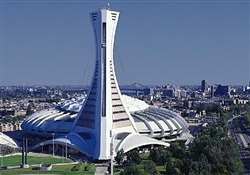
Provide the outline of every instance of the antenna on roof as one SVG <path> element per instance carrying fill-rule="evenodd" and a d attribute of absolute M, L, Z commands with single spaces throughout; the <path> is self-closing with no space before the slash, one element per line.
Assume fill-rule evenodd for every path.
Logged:
<path fill-rule="evenodd" d="M 107 5 L 102 6 L 100 9 L 105 9 L 110 10 L 110 4 L 108 2 Z"/>

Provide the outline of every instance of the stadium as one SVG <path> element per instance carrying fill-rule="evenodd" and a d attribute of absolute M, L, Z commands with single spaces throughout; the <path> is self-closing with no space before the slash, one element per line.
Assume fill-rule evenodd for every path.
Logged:
<path fill-rule="evenodd" d="M 72 99 L 54 107 L 37 112 L 27 117 L 21 126 L 24 131 L 32 135 L 38 136 L 45 139 L 41 142 L 33 146 L 29 147 L 30 151 L 46 145 L 53 154 L 61 149 L 62 153 L 64 145 L 67 157 L 67 148 L 81 153 L 86 156 L 96 160 L 110 160 L 121 148 L 125 152 L 142 147 L 150 147 L 153 145 L 169 146 L 168 142 L 175 139 L 188 131 L 188 125 L 184 119 L 178 114 L 170 110 L 151 106 L 138 99 L 121 94 L 118 83 L 116 78 L 113 57 L 113 49 L 115 33 L 119 15 L 119 12 L 113 11 L 106 7 L 90 13 L 91 20 L 94 34 L 96 49 L 96 55 L 95 68 L 90 87 L 86 96 Z"/>

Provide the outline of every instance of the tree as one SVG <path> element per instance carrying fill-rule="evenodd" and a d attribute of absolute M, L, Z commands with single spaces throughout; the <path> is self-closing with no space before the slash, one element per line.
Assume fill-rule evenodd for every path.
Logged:
<path fill-rule="evenodd" d="M 170 158 L 167 158 L 166 161 L 166 166 L 165 164 L 166 170 L 166 172 L 170 174 L 172 174 L 173 170 L 174 167 L 172 162 Z"/>
<path fill-rule="evenodd" d="M 166 148 L 160 147 L 155 148 L 157 147 L 154 148 L 150 150 L 150 154 L 149 159 L 150 159 L 158 165 L 165 165 L 166 161 L 167 158 L 171 158 L 172 157 L 172 153 L 168 150 Z"/>
<path fill-rule="evenodd" d="M 156 168 L 156 164 L 151 160 L 147 161 L 146 160 L 143 164 L 143 167 L 145 172 L 150 174 L 151 175 L 159 175 L 160 174 L 158 170 Z"/>
<path fill-rule="evenodd" d="M 175 143 L 171 143 L 169 150 L 172 154 L 174 158 L 175 157 L 179 159 L 183 159 L 181 158 L 185 157 L 186 152 L 185 154 L 185 149 L 182 145 L 182 148 L 180 145 L 181 145 L 179 142 L 173 142 Z"/>
<path fill-rule="evenodd" d="M 17 121 L 21 121 L 24 120 L 24 116 L 23 115 L 19 115 L 16 117 Z"/>
<path fill-rule="evenodd" d="M 138 151 L 136 150 L 131 150 L 133 151 L 129 151 L 127 154 L 127 159 L 131 164 L 132 162 L 137 164 L 141 163 L 141 159 Z"/>
<path fill-rule="evenodd" d="M 32 114 L 33 113 L 35 112 L 32 110 L 31 104 L 29 104 L 26 111 L 26 116 L 28 116 Z"/>
<path fill-rule="evenodd" d="M 122 149 L 118 151 L 116 156 L 115 159 L 116 161 L 120 166 L 121 162 L 123 162 L 124 158 L 124 150 Z"/>
<path fill-rule="evenodd" d="M 145 172 L 134 163 L 129 164 L 131 165 L 125 167 L 123 172 L 120 173 L 120 175 L 149 175 Z"/>
<path fill-rule="evenodd" d="M 223 126 L 221 128 L 220 123 L 216 125 L 211 125 L 208 130 L 204 131 L 200 137 L 195 140 L 191 145 L 190 150 L 193 158 L 198 158 L 198 160 L 193 159 L 194 161 L 191 172 L 195 172 L 192 174 L 228 174 L 229 172 L 233 174 L 243 174 L 243 165 L 240 159 L 240 156 L 235 143 L 232 139 L 227 138 L 227 135 Z"/>
<path fill-rule="evenodd" d="M 165 165 L 167 157 L 168 158 L 172 159 L 170 158 L 172 158 L 172 154 L 168 149 L 161 147 L 159 148 L 160 154 L 160 159 L 158 163 L 160 165 Z"/>
<path fill-rule="evenodd" d="M 189 174 L 190 170 L 191 172 L 192 163 L 193 165 L 192 159 L 188 156 L 186 156 L 186 157 L 182 159 L 183 163 L 183 164 L 180 168 L 181 172 L 185 174 Z"/>
<path fill-rule="evenodd" d="M 161 156 L 160 153 L 159 149 L 158 149 L 154 147 L 154 148 L 150 150 L 149 160 L 150 158 L 153 162 L 158 163 L 160 159 Z"/>
<path fill-rule="evenodd" d="M 13 119 L 13 117 L 9 115 L 7 115 L 2 119 L 2 123 L 7 124 L 8 123 L 12 123 Z"/>

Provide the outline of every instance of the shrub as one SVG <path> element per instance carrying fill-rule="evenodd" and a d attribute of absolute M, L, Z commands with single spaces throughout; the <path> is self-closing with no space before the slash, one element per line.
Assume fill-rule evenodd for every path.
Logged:
<path fill-rule="evenodd" d="M 32 170 L 40 170 L 40 167 L 33 167 Z"/>
<path fill-rule="evenodd" d="M 84 167 L 84 171 L 89 171 L 90 170 L 90 166 L 88 165 Z"/>
<path fill-rule="evenodd" d="M 72 167 L 71 171 L 75 172 L 73 171 L 79 171 L 79 168 L 75 165 L 76 166 Z"/>

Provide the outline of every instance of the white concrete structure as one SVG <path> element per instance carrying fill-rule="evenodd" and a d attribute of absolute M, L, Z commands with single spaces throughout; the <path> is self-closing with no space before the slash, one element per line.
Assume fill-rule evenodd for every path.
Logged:
<path fill-rule="evenodd" d="M 138 147 L 149 145 L 158 145 L 169 146 L 169 144 L 153 138 L 158 138 L 158 139 L 176 136 L 181 134 L 187 130 L 188 126 L 184 119 L 179 115 L 169 110 L 149 106 L 145 102 L 126 96 L 121 95 L 115 73 L 113 57 L 113 50 L 115 34 L 119 13 L 105 8 L 101 9 L 90 13 L 94 34 L 96 49 L 96 56 L 95 69 L 88 95 L 82 99 L 74 99 L 54 108 L 41 111 L 34 114 L 27 118 L 22 124 L 22 128 L 29 133 L 52 138 L 52 134 L 55 133 L 56 138 L 45 142 L 42 144 L 59 144 L 63 145 L 66 143 L 70 147 L 78 150 L 88 156 L 94 159 L 103 160 L 111 159 L 111 155 L 116 154 L 122 147 L 125 152 Z M 30 149 L 34 149 L 42 145 L 38 144 Z"/>
<path fill-rule="evenodd" d="M 90 90 L 82 109 L 75 122 L 73 132 L 88 132 L 92 133 L 95 139 L 96 148 L 95 157 L 101 159 L 108 159 L 110 152 L 111 135 L 124 131 L 135 133 L 136 129 L 135 124 L 129 112 L 124 107 L 120 97 L 121 95 L 115 74 L 113 60 L 113 50 L 115 33 L 119 15 L 118 12 L 108 10 L 107 8 L 103 8 L 90 14 L 94 34 L 96 49 L 96 60 L 95 69 Z"/>
<path fill-rule="evenodd" d="M 17 148 L 18 146 L 17 142 L 8 136 L 4 134 L 1 132 L 0 133 L 0 145 L 3 146 L 8 146 L 12 147 Z"/>

